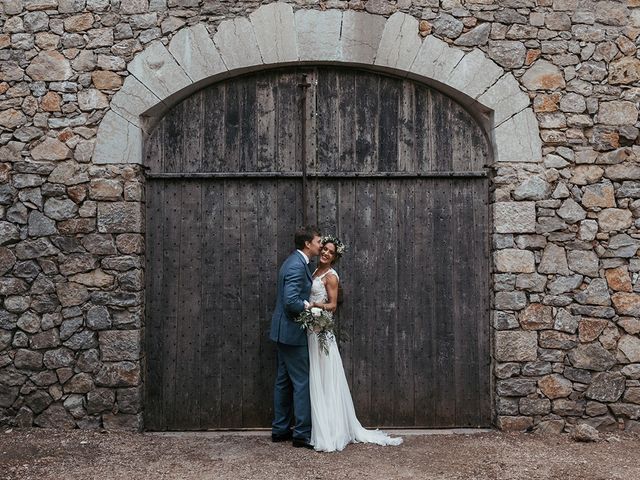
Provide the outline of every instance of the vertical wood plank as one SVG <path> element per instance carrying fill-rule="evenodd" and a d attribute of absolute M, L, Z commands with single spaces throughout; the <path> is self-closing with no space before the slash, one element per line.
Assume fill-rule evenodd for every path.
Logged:
<path fill-rule="evenodd" d="M 256 116 L 257 141 L 256 150 L 257 154 L 256 163 L 256 171 L 277 171 L 276 148 L 276 93 L 275 81 L 273 75 L 267 75 L 264 77 L 259 77 L 256 81 Z"/>
<path fill-rule="evenodd" d="M 348 180 L 343 180 L 338 183 L 336 222 L 335 229 L 338 236 L 347 247 L 347 251 L 335 266 L 340 278 L 339 304 L 336 314 L 336 320 L 341 329 L 343 329 L 351 340 L 344 339 L 338 343 L 346 376 L 350 386 L 353 385 L 354 377 L 353 339 L 360 334 L 360 325 L 356 325 L 357 312 L 361 301 L 354 296 L 354 281 L 355 265 L 358 260 L 355 254 L 356 250 L 356 231 L 359 220 L 355 206 L 355 188 L 356 182 Z"/>
<path fill-rule="evenodd" d="M 452 197 L 452 180 L 443 179 L 438 182 L 436 193 L 437 215 L 437 228 L 440 233 L 441 244 L 439 248 L 441 255 L 437 255 L 436 270 L 436 298 L 438 299 L 436 309 L 437 334 L 436 363 L 438 370 L 437 381 L 435 385 L 437 390 L 436 415 L 441 426 L 454 426 L 455 406 L 451 401 L 455 393 L 455 372 L 454 367 L 455 352 L 452 301 L 455 296 L 452 283 L 452 273 L 457 267 L 457 261 L 453 254 Z"/>
<path fill-rule="evenodd" d="M 264 185 L 262 181 L 241 181 L 240 195 L 242 199 L 238 221 L 242 226 L 240 234 L 241 289 L 242 353 L 242 425 L 248 427 L 260 427 L 260 409 L 265 399 L 260 397 L 260 378 L 263 374 L 261 369 L 260 350 L 260 293 L 259 271 L 257 267 L 262 259 L 261 251 L 260 238 L 258 234 L 258 222 L 263 220 L 258 217 L 257 198 Z"/>
<path fill-rule="evenodd" d="M 397 167 L 398 171 L 421 171 L 419 165 L 420 161 L 416 158 L 415 146 L 416 142 L 415 107 L 416 101 L 416 91 L 419 87 L 415 84 L 411 82 L 403 82 L 400 87 L 401 89 L 401 94 L 399 102 L 398 125 L 398 162 Z M 419 137 L 423 135 L 423 131 L 420 131 Z"/>
<path fill-rule="evenodd" d="M 372 424 L 379 426 L 392 424 L 394 405 L 399 393 L 393 391 L 394 378 L 399 374 L 394 369 L 394 336 L 397 320 L 397 294 L 398 288 L 397 275 L 397 195 L 393 180 L 380 180 L 375 181 L 376 228 L 369 233 L 375 240 L 375 272 L 373 293 L 376 297 L 377 307 L 372 318 L 375 322 L 372 353 L 372 362 L 370 366 L 372 381 Z"/>
<path fill-rule="evenodd" d="M 373 361 L 373 344 L 376 340 L 376 325 L 374 321 L 378 307 L 378 297 L 375 286 L 377 285 L 375 246 L 376 239 L 373 233 L 377 224 L 375 205 L 375 183 L 364 179 L 357 184 L 356 199 L 356 210 L 359 215 L 359 222 L 355 233 L 353 254 L 358 258 L 353 273 L 353 285 L 354 297 L 359 299 L 359 307 L 354 315 L 355 333 L 353 340 L 354 371 L 352 385 L 353 389 L 352 393 L 357 412 L 363 425 L 371 425 L 376 419 L 371 394 L 376 387 L 372 382 L 371 366 Z"/>
<path fill-rule="evenodd" d="M 257 171 L 257 148 L 256 143 L 257 139 L 256 118 L 255 112 L 256 108 L 256 79 L 249 77 L 238 81 L 239 91 L 240 129 L 239 134 L 240 138 L 239 145 L 239 158 L 238 171 Z"/>
<path fill-rule="evenodd" d="M 339 72 L 333 69 L 326 69 L 319 68 L 318 72 L 317 99 L 317 158 L 316 162 L 318 171 L 325 172 L 339 171 L 340 149 L 339 134 L 340 136 L 340 93 L 338 89 Z"/>
<path fill-rule="evenodd" d="M 222 171 L 236 172 L 241 171 L 240 158 L 240 154 L 241 144 L 243 140 L 240 135 L 241 131 L 240 122 L 241 122 L 240 113 L 241 88 L 239 83 L 235 82 L 230 82 L 225 85 L 225 114 L 224 119 L 225 137 L 224 156 L 223 160 Z"/>
<path fill-rule="evenodd" d="M 164 172 L 179 172 L 183 171 L 185 130 L 184 126 L 185 118 L 184 109 L 182 105 L 178 105 L 171 109 L 163 120 L 164 126 L 163 130 L 164 138 Z"/>
<path fill-rule="evenodd" d="M 423 321 L 424 314 L 419 314 L 415 309 L 416 300 L 423 294 L 422 278 L 417 277 L 415 273 L 417 263 L 424 262 L 424 258 L 415 258 L 413 254 L 413 242 L 418 241 L 414 236 L 415 214 L 416 205 L 414 204 L 415 180 L 407 181 L 396 181 L 398 198 L 397 203 L 397 216 L 398 224 L 395 249 L 395 258 L 397 263 L 396 278 L 392 280 L 397 287 L 397 297 L 396 320 L 393 335 L 394 340 L 392 378 L 391 383 L 394 394 L 392 425 L 397 426 L 414 426 L 414 376 L 413 353 L 414 325 Z M 420 284 L 416 285 L 417 280 Z"/>
<path fill-rule="evenodd" d="M 301 171 L 299 154 L 300 130 L 301 126 L 300 121 L 299 89 L 298 84 L 298 76 L 295 72 L 283 74 L 277 78 L 277 83 L 276 123 L 277 133 L 277 158 L 276 171 L 286 172 Z"/>
<path fill-rule="evenodd" d="M 436 278 L 434 270 L 435 264 L 438 260 L 436 242 L 439 238 L 435 227 L 434 208 L 434 180 L 421 179 L 416 181 L 416 186 L 413 193 L 415 209 L 414 214 L 415 222 L 413 228 L 413 264 L 416 286 L 422 290 L 414 299 L 416 311 L 422 313 L 414 318 L 413 352 L 414 388 L 414 417 L 415 425 L 435 425 L 435 348 L 437 340 L 435 334 Z"/>
<path fill-rule="evenodd" d="M 259 189 L 257 205 L 258 217 L 257 227 L 258 231 L 258 240 L 255 247 L 259 248 L 260 259 L 255 266 L 259 269 L 259 312 L 260 318 L 259 337 L 260 364 L 258 368 L 259 400 L 262 404 L 258 410 L 260 426 L 270 425 L 273 417 L 273 385 L 275 377 L 276 356 L 275 345 L 268 338 L 272 314 L 276 303 L 277 287 L 277 278 L 279 266 L 278 259 L 278 180 L 264 182 L 264 188 Z"/>
<path fill-rule="evenodd" d="M 225 201 L 222 253 L 224 257 L 222 275 L 223 302 L 222 313 L 223 336 L 222 343 L 222 362 L 221 409 L 223 413 L 221 417 L 221 427 L 229 428 L 242 424 L 243 403 L 242 390 L 242 375 L 243 371 L 242 344 L 243 325 L 241 320 L 241 251 L 239 247 L 241 239 L 242 226 L 239 220 L 240 214 L 240 206 L 243 201 L 239 181 L 225 181 Z"/>
<path fill-rule="evenodd" d="M 202 172 L 217 172 L 226 170 L 225 161 L 226 152 L 225 147 L 226 142 L 225 131 L 226 106 L 225 92 L 226 90 L 224 84 L 218 85 L 216 84 L 204 90 L 202 94 L 203 102 L 203 127 L 204 131 L 202 145 L 203 145 L 202 166 Z"/>
<path fill-rule="evenodd" d="M 491 244 L 490 239 L 489 210 L 489 179 L 484 179 L 474 182 L 473 214 L 474 236 L 476 243 L 476 282 L 477 290 L 483 292 L 476 304 L 476 328 L 475 332 L 477 340 L 478 376 L 477 387 L 479 391 L 479 402 L 477 420 L 477 426 L 489 426 L 491 422 L 491 385 L 491 373 L 490 330 L 489 326 L 490 310 L 489 292 L 487 287 L 490 283 L 490 252 Z"/>
<path fill-rule="evenodd" d="M 399 105 L 402 88 L 402 84 L 398 80 L 387 77 L 381 77 L 379 87 L 380 97 L 380 105 L 378 125 L 377 154 L 377 164 L 374 168 L 378 171 L 391 172 L 398 170 L 398 162 L 400 118 Z"/>
<path fill-rule="evenodd" d="M 164 122 L 160 122 L 152 132 L 144 137 L 144 152 L 143 150 L 144 165 L 148 168 L 149 172 L 164 172 Z"/>
<path fill-rule="evenodd" d="M 179 188 L 182 196 L 180 217 L 179 254 L 178 296 L 177 301 L 177 350 L 176 361 L 175 423 L 188 430 L 199 429 L 199 409 L 200 367 L 199 363 L 200 347 L 201 299 L 201 265 L 200 258 L 202 250 L 200 226 L 201 214 L 201 187 L 199 182 L 179 181 Z"/>
<path fill-rule="evenodd" d="M 338 171 L 356 171 L 356 142 L 357 138 L 356 127 L 356 106 L 354 105 L 356 97 L 356 75 L 352 72 L 340 72 L 337 76 L 337 80 L 339 95 L 339 134 L 338 138 L 339 146 L 339 162 L 337 166 Z"/>
<path fill-rule="evenodd" d="M 164 360 L 162 353 L 164 346 L 163 329 L 165 324 L 161 307 L 163 295 L 164 257 L 163 252 L 164 237 L 163 233 L 164 217 L 164 198 L 165 186 L 163 181 L 152 181 L 147 183 L 146 190 L 147 201 L 146 208 L 147 233 L 146 238 L 146 269 L 145 282 L 146 304 L 145 341 L 146 364 L 145 425 L 149 430 L 162 430 L 166 428 L 163 406 L 163 370 L 161 366 Z"/>
<path fill-rule="evenodd" d="M 180 428 L 177 418 L 176 385 L 177 374 L 176 368 L 178 325 L 179 316 L 178 311 L 180 260 L 181 215 L 182 191 L 178 182 L 168 181 L 165 185 L 165 210 L 163 242 L 163 256 L 164 264 L 162 310 L 164 323 L 163 374 L 163 409 L 167 428 L 171 430 Z"/>
<path fill-rule="evenodd" d="M 381 121 L 387 118 L 385 113 L 380 111 L 380 77 L 369 75 L 363 72 L 355 72 L 355 95 L 347 100 L 355 103 L 355 156 L 351 171 L 366 172 L 377 171 L 379 152 L 379 136 L 386 133 L 380 131 Z"/>
<path fill-rule="evenodd" d="M 221 253 L 224 243 L 223 239 L 224 229 L 224 182 L 215 180 L 203 182 L 202 226 L 203 226 L 202 251 L 202 346 L 200 358 L 201 365 L 200 410 L 200 424 L 203 430 L 220 427 L 222 411 L 221 407 L 222 375 L 222 341 L 225 334 L 223 323 L 223 269 L 224 257 Z"/>
<path fill-rule="evenodd" d="M 182 167 L 184 172 L 198 172 L 202 171 L 203 138 L 204 137 L 203 124 L 203 93 L 197 93 L 184 100 L 182 106 L 185 112 L 188 112 L 188 130 L 183 126 L 183 130 L 187 130 L 188 134 L 183 134 L 183 156 Z"/>
<path fill-rule="evenodd" d="M 430 122 L 431 126 L 430 131 L 431 139 L 432 157 L 434 160 L 432 167 L 435 171 L 453 171 L 453 159 L 451 130 L 452 128 L 450 111 L 448 110 L 449 102 L 447 98 L 440 94 L 436 94 L 432 91 L 430 96 L 431 100 Z"/>

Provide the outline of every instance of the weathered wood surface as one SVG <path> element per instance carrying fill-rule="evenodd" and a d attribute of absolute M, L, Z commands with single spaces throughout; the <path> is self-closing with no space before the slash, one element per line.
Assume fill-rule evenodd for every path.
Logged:
<path fill-rule="evenodd" d="M 315 100 L 305 122 L 301 117 L 301 70 L 275 71 L 230 80 L 204 89 L 175 107 L 144 142 L 149 171 L 156 174 L 246 172 L 248 178 L 151 178 L 147 185 L 147 377 L 146 426 L 151 430 L 183 430 L 270 426 L 275 352 L 266 335 L 275 298 L 277 268 L 292 249 L 292 233 L 305 214 L 324 231 L 338 233 L 350 247 L 339 266 L 344 294 L 338 318 L 352 339 L 340 346 L 359 419 L 369 426 L 479 426 L 490 425 L 488 207 L 487 178 L 409 178 L 406 172 L 480 172 L 490 157 L 487 139 L 468 113 L 448 97 L 417 83 L 367 72 L 322 68 L 304 70 L 313 81 L 306 94 Z M 319 172 L 391 172 L 391 177 L 308 178 L 304 207 L 301 177 L 277 177 L 278 172 L 302 172 L 301 142 L 309 147 L 307 169 Z M 251 177 L 251 171 L 274 176 Z"/>

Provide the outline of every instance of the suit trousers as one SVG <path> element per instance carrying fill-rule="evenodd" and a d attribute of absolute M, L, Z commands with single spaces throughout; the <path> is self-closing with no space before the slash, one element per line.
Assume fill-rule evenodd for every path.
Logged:
<path fill-rule="evenodd" d="M 309 358 L 307 345 L 288 345 L 276 342 L 278 364 L 274 392 L 274 419 L 272 425 L 272 434 L 279 435 L 288 433 L 292 417 L 294 417 L 293 438 L 309 441 L 311 434 L 311 412 L 309 388 Z"/>

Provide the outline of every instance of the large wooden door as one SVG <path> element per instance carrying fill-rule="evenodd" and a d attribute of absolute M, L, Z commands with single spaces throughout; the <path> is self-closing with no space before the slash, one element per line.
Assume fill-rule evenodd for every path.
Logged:
<path fill-rule="evenodd" d="M 266 337 L 275 300 L 277 267 L 293 248 L 293 230 L 305 220 L 342 237 L 350 249 L 338 266 L 345 296 L 337 317 L 351 337 L 340 348 L 360 421 L 368 426 L 487 426 L 490 422 L 488 307 L 488 182 L 483 170 L 490 156 L 487 140 L 471 116 L 453 100 L 423 85 L 370 72 L 325 68 L 273 71 L 235 79 L 208 87 L 174 107 L 144 142 L 149 171 L 147 193 L 147 330 L 146 425 L 149 430 L 185 430 L 219 428 L 269 427 L 276 350 Z"/>

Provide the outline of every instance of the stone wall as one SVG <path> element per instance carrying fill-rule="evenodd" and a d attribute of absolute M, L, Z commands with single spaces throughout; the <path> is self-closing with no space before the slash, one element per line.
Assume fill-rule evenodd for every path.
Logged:
<path fill-rule="evenodd" d="M 385 18 L 400 10 L 419 19 L 415 35 L 440 39 L 459 52 L 477 48 L 517 79 L 520 89 L 530 97 L 542 139 L 542 161 L 498 162 L 493 169 L 492 187 L 494 272 L 492 326 L 494 330 L 495 420 L 499 428 L 560 431 L 582 421 L 602 429 L 640 428 L 640 260 L 636 254 L 640 245 L 640 146 L 638 136 L 640 1 L 548 0 L 434 0 L 296 1 L 293 8 L 360 10 Z M 91 161 L 98 127 L 127 76 L 129 63 L 154 40 L 169 41 L 187 26 L 202 24 L 213 37 L 222 21 L 254 12 L 261 2 L 191 0 L 4 0 L 0 39 L 0 231 L 0 424 L 27 426 L 140 429 L 142 423 L 144 212 L 144 182 L 139 165 L 97 165 Z"/>

